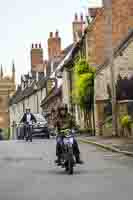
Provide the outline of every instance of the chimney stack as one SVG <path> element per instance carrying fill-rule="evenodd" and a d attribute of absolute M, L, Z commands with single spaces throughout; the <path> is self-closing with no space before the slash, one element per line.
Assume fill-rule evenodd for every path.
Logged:
<path fill-rule="evenodd" d="M 53 37 L 53 32 L 50 32 L 49 38 L 48 41 L 48 55 L 50 60 L 52 60 L 56 58 L 60 55 L 61 51 L 61 38 L 59 37 L 59 33 L 60 32 L 56 31 L 54 36 Z"/>
<path fill-rule="evenodd" d="M 99 8 L 90 8 L 88 9 L 89 15 L 91 18 L 95 18 L 96 17 L 97 9 Z"/>
<path fill-rule="evenodd" d="M 77 42 L 79 37 L 80 38 L 81 38 L 84 31 L 85 23 L 85 21 L 83 17 L 83 14 L 80 15 L 80 19 L 78 21 L 78 16 L 76 12 L 75 17 L 75 18 L 72 24 L 73 26 L 73 38 L 74 42 Z"/>
<path fill-rule="evenodd" d="M 43 50 L 41 46 L 41 43 L 39 44 L 36 43 L 34 46 L 32 43 L 31 53 L 30 51 L 31 57 L 31 72 L 38 72 L 36 71 L 40 72 L 43 72 Z M 34 47 L 35 45 L 35 49 Z"/>

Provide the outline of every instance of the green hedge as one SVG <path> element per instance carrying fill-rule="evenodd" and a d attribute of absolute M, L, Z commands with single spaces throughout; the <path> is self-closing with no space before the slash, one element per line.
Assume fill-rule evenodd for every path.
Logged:
<path fill-rule="evenodd" d="M 6 128 L 4 129 L 3 130 L 3 136 L 5 140 L 9 140 L 10 138 L 10 128 Z"/>

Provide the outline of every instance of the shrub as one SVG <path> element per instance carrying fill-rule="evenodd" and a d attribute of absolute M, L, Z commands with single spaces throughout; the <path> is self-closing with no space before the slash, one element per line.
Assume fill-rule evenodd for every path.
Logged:
<path fill-rule="evenodd" d="M 9 140 L 10 139 L 10 135 L 9 130 L 10 129 L 6 128 L 2 131 L 4 132 L 3 135 L 3 136 L 5 140 Z"/>
<path fill-rule="evenodd" d="M 131 128 L 132 122 L 132 120 L 130 116 L 128 115 L 124 115 L 126 116 L 122 116 L 121 121 L 121 126 L 124 128 Z"/>

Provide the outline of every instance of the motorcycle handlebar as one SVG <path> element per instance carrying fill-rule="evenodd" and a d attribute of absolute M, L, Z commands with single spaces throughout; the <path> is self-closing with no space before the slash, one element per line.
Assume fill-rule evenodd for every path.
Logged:
<path fill-rule="evenodd" d="M 21 123 L 16 123 L 17 126 L 21 126 L 28 125 L 36 125 L 38 123 L 32 122 L 31 124 Z"/>

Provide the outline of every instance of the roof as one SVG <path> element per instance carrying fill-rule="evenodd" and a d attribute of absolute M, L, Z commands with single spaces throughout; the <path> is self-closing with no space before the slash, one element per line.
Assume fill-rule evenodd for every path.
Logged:
<path fill-rule="evenodd" d="M 35 80 L 31 85 L 30 87 L 27 87 L 23 90 L 19 88 L 10 100 L 9 104 L 12 105 L 12 104 L 16 104 L 22 100 L 26 97 L 27 97 L 34 93 L 35 91 L 34 90 Z"/>
<path fill-rule="evenodd" d="M 86 35 L 88 31 L 88 29 L 86 29 L 83 36 L 82 37 L 77 43 L 73 44 L 73 46 L 67 57 L 62 64 L 61 68 L 60 66 L 60 71 L 64 71 L 63 70 L 66 66 L 67 68 L 73 63 L 73 59 L 75 55 L 76 55 L 83 43 L 83 39 L 84 40 Z M 133 41 L 133 29 L 131 29 L 125 38 L 122 40 L 121 41 L 118 46 L 114 49 L 114 54 L 115 58 L 117 56 L 124 51 L 125 47 L 126 49 L 127 47 L 129 44 L 129 43 Z M 109 63 L 109 60 L 106 60 L 103 64 L 97 67 L 97 73 Z"/>
<path fill-rule="evenodd" d="M 74 44 L 72 44 L 70 45 L 63 50 L 63 55 L 58 63 L 56 70 L 52 73 L 50 77 L 53 78 L 51 77 L 55 77 L 57 72 L 61 70 L 61 69 L 64 65 L 64 62 L 68 59 L 69 55 L 69 53 L 70 55 L 73 48 Z"/>
<path fill-rule="evenodd" d="M 22 91 L 19 87 L 19 89 L 10 100 L 10 105 L 15 104 L 16 104 L 21 101 L 26 97 L 31 96 L 34 92 L 35 94 L 36 90 L 34 90 L 34 86 L 36 83 L 37 89 L 38 90 L 39 90 L 45 87 L 46 87 L 46 83 L 50 73 L 51 73 L 51 67 L 52 61 L 48 61 L 48 64 L 47 69 L 48 69 L 47 73 L 47 77 L 45 79 L 43 75 L 42 77 L 37 83 L 36 80 L 33 80 L 32 84 L 29 86 L 28 86 L 23 90 Z M 62 51 L 62 56 L 57 58 L 53 61 L 53 68 L 55 72 L 56 70 L 60 64 L 64 59 L 71 49 L 73 45 L 74 44 L 71 44 Z M 29 78 L 29 74 L 27 74 L 25 75 L 24 76 L 26 80 Z M 54 91 L 55 92 L 51 95 L 55 95 L 59 92 L 57 91 Z M 54 76 L 52 77 L 50 76 L 52 78 L 54 78 Z M 56 89 L 58 90 L 60 88 Z M 52 92 L 54 90 L 50 91 Z M 48 97 L 51 98 L 51 97 L 52 96 Z"/>
<path fill-rule="evenodd" d="M 54 87 L 46 98 L 43 99 L 41 103 L 41 107 L 46 104 L 50 101 L 56 96 L 61 96 L 62 92 L 62 87 L 58 88 L 56 88 Z"/>

